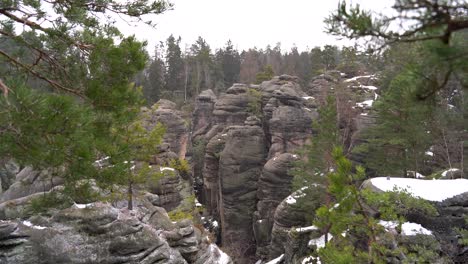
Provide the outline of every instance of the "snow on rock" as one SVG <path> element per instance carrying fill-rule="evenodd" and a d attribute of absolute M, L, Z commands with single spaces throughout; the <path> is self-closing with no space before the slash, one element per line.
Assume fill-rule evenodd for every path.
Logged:
<path fill-rule="evenodd" d="M 419 224 L 410 222 L 404 222 L 401 227 L 402 236 L 403 235 L 408 236 L 419 235 L 417 234 L 428 235 L 432 235 L 431 231 L 423 227 Z M 398 225 L 398 223 L 394 221 L 387 221 L 381 220 L 380 219 L 379 224 L 383 226 L 388 230 L 391 229 L 395 229 Z"/>
<path fill-rule="evenodd" d="M 286 198 L 286 203 L 291 204 L 296 204 L 297 200 L 295 199 L 303 197 L 307 194 L 301 192 L 307 188 L 308 187 L 302 187 L 302 188 L 298 190 L 294 193 L 290 195 Z"/>
<path fill-rule="evenodd" d="M 321 237 L 309 240 L 308 245 L 308 247 L 311 247 L 315 245 L 317 249 L 325 247 L 326 242 L 325 241 L 325 235 L 322 235 Z M 333 237 L 329 232 L 328 235 L 328 241 L 330 241 Z"/>
<path fill-rule="evenodd" d="M 382 191 L 393 191 L 394 187 L 400 189 L 404 189 L 413 195 L 429 201 L 439 201 L 439 202 L 463 193 L 468 192 L 468 179 L 439 180 L 425 180 L 410 178 L 396 178 L 378 177 L 370 179 L 371 184 Z"/>
<path fill-rule="evenodd" d="M 355 104 L 359 107 L 365 108 L 363 107 L 371 107 L 373 104 L 374 100 L 365 100 L 365 101 L 358 103 Z"/>
<path fill-rule="evenodd" d="M 365 75 L 361 76 L 356 76 L 352 78 L 344 80 L 344 82 L 349 82 L 356 81 L 361 78 L 374 78 L 374 75 Z"/>
<path fill-rule="evenodd" d="M 209 249 L 212 254 L 216 256 L 219 256 L 216 262 L 218 264 L 227 264 L 232 263 L 231 258 L 224 252 L 220 249 L 214 244 L 210 244 L 210 248 Z"/>
<path fill-rule="evenodd" d="M 293 231 L 300 233 L 304 233 L 309 231 L 320 230 L 317 227 L 312 225 L 313 226 L 302 227 L 293 229 L 295 230 Z"/>
<path fill-rule="evenodd" d="M 277 264 L 281 262 L 284 258 L 284 254 L 283 254 L 278 257 L 264 264 Z"/>
<path fill-rule="evenodd" d="M 74 206 L 80 209 L 82 209 L 90 207 L 94 204 L 91 203 L 87 204 L 76 204 L 75 202 Z"/>
<path fill-rule="evenodd" d="M 370 86 L 362 85 L 360 87 L 365 89 L 372 90 L 377 90 L 378 88 L 374 86 Z"/>
<path fill-rule="evenodd" d="M 302 264 L 313 264 L 311 263 L 321 264 L 320 258 L 318 257 L 316 258 L 312 256 L 310 256 L 305 258 L 304 258 L 301 263 Z"/>
<path fill-rule="evenodd" d="M 314 97 L 310 96 L 303 96 L 305 97 L 301 97 L 306 100 L 312 99 L 316 99 Z"/>
<path fill-rule="evenodd" d="M 31 223 L 32 222 L 26 220 L 26 221 L 21 222 L 24 224 L 22 225 L 24 225 L 34 229 L 38 229 L 41 230 L 46 228 L 47 227 L 39 226 L 35 225 Z"/>
<path fill-rule="evenodd" d="M 286 203 L 290 204 L 294 204 L 298 201 L 291 195 L 286 198 Z"/>
<path fill-rule="evenodd" d="M 451 168 L 453 169 L 449 169 L 441 173 L 443 174 L 440 174 L 444 177 L 446 177 L 449 172 L 455 172 L 460 170 L 457 168 Z"/>
<path fill-rule="evenodd" d="M 418 172 L 414 171 L 407 171 L 407 176 L 410 177 L 411 177 L 415 178 L 420 179 L 427 177 L 423 175 Z"/>
<path fill-rule="evenodd" d="M 175 169 L 170 167 L 160 167 L 160 171 L 162 171 L 160 172 L 168 170 L 169 171 L 175 171 Z"/>

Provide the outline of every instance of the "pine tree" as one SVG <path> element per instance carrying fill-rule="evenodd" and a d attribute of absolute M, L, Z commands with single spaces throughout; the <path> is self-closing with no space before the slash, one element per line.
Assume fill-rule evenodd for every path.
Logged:
<path fill-rule="evenodd" d="M 166 41 L 166 53 L 165 57 L 166 61 L 166 65 L 165 86 L 166 90 L 170 95 L 169 99 L 176 94 L 176 91 L 182 91 L 184 84 L 184 78 L 183 74 L 184 70 L 184 63 L 182 57 L 182 53 L 180 47 L 180 43 L 181 39 L 180 37 L 176 39 L 173 35 L 170 35 Z"/>
<path fill-rule="evenodd" d="M 407 177 L 408 171 L 419 171 L 423 167 L 425 152 L 430 147 L 431 139 L 429 120 L 427 118 L 431 112 L 431 106 L 427 103 L 423 103 L 419 102 L 414 99 L 414 92 L 418 84 L 418 79 L 408 71 L 406 71 L 397 76 L 392 80 L 388 89 L 382 94 L 381 99 L 375 103 L 374 107 L 377 114 L 376 125 L 371 127 L 367 130 L 367 137 L 368 142 L 356 148 L 354 151 L 365 155 L 365 166 L 377 172 L 381 175 L 385 175 Z"/>
<path fill-rule="evenodd" d="M 413 197 L 403 190 L 395 190 L 390 192 L 378 193 L 371 190 L 359 188 L 359 184 L 365 177 L 365 171 L 363 167 L 354 168 L 351 162 L 344 157 L 342 149 L 338 147 L 333 150 L 334 170 L 326 175 L 329 183 L 326 192 L 333 198 L 333 202 L 324 205 L 317 209 L 314 225 L 321 229 L 325 237 L 326 246 L 317 252 L 322 263 L 388 263 L 388 259 L 396 258 L 407 259 L 408 249 L 397 241 L 399 234 L 393 234 L 385 231 L 373 214 L 369 207 L 380 212 L 381 219 L 399 222 L 399 229 L 401 233 L 401 225 L 404 221 L 404 215 L 410 211 L 419 211 L 425 214 L 434 216 L 438 211 L 427 201 Z M 424 262 L 432 262 L 438 259 L 438 255 L 430 254 L 426 257 L 418 260 Z M 432 249 L 419 248 L 417 254 L 422 256 Z"/>
<path fill-rule="evenodd" d="M 105 11 L 118 13 L 131 19 L 140 19 L 143 14 L 159 14 L 171 6 L 164 1 L 143 1 L 138 6 L 130 1 L 89 1 L 85 4 L 80 1 L 27 1 L 8 1 L 2 4 L 0 14 L 2 18 L 0 34 L 14 43 L 18 49 L 26 50 L 27 56 L 17 56 L 9 50 L 0 49 L 0 57 L 3 63 L 10 65 L 10 74 L 0 84 L 3 95 L 0 99 L 0 157 L 12 158 L 23 165 L 30 165 L 39 170 L 49 169 L 52 177 L 59 176 L 65 178 L 65 193 L 76 199 L 87 199 L 79 189 L 84 183 L 96 182 L 104 187 L 120 182 L 119 175 L 125 175 L 127 168 L 116 166 L 115 174 L 105 176 L 95 163 L 99 158 L 109 156 L 112 146 L 123 144 L 123 141 L 113 136 L 114 132 L 132 123 L 137 116 L 142 103 L 140 90 L 129 82 L 144 67 L 148 58 L 144 43 L 136 41 L 134 37 L 123 38 L 112 20 L 96 20 Z M 53 10 L 45 9 L 49 4 L 55 5 Z M 16 27 L 20 27 L 24 30 L 19 35 Z M 45 21 L 56 21 L 53 23 L 42 23 Z M 19 11 L 24 15 L 18 16 Z"/>

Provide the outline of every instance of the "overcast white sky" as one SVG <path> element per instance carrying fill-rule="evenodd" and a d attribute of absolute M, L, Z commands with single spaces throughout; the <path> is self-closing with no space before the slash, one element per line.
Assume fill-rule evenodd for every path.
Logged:
<path fill-rule="evenodd" d="M 351 45 L 349 41 L 338 41 L 335 37 L 325 34 L 323 21 L 338 4 L 338 0 L 190 0 L 171 0 L 174 5 L 174 9 L 161 15 L 152 17 L 153 22 L 157 23 L 156 30 L 141 24 L 131 27 L 122 22 L 122 31 L 127 34 L 136 34 L 138 38 L 148 40 L 149 44 L 149 50 L 152 51 L 155 44 L 166 39 L 171 34 L 182 37 L 182 44 L 180 48 L 184 49 L 185 44 L 191 45 L 201 35 L 213 49 L 223 47 L 229 38 L 239 50 L 256 47 L 264 48 L 269 44 L 273 46 L 280 41 L 283 51 L 288 50 L 294 45 L 301 51 L 318 46 L 322 46 L 326 44 L 343 45 Z M 347 2 L 358 3 L 365 8 L 381 12 L 389 9 L 395 0 L 355 0 Z"/>

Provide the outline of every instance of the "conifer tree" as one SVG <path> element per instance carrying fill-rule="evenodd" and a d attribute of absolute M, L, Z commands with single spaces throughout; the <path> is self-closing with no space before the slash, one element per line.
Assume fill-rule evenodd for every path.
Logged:
<path fill-rule="evenodd" d="M 115 146 L 124 144 L 123 140 L 113 136 L 114 131 L 118 131 L 132 123 L 137 116 L 142 104 L 141 91 L 129 82 L 143 68 L 148 58 L 144 43 L 138 41 L 133 37 L 123 37 L 112 20 L 97 20 L 102 14 L 116 13 L 126 17 L 130 20 L 142 21 L 144 14 L 159 14 L 171 6 L 165 1 L 75 1 L 20 1 L 3 1 L 0 12 L 2 18 L 0 34 L 14 43 L 18 48 L 26 51 L 30 55 L 22 57 L 0 47 L 0 58 L 2 62 L 11 66 L 10 76 L 4 76 L 0 88 L 3 94 L 0 99 L 0 157 L 12 158 L 23 165 L 30 165 L 39 170 L 48 169 L 65 179 L 65 192 L 74 198 L 85 195 L 77 189 L 84 182 L 95 181 L 105 187 L 120 182 L 120 175 L 126 175 L 127 167 L 117 165 L 111 178 L 96 167 L 95 161 L 102 157 L 109 157 L 118 160 L 120 154 L 111 151 Z M 17 31 L 20 26 L 24 31 Z"/>

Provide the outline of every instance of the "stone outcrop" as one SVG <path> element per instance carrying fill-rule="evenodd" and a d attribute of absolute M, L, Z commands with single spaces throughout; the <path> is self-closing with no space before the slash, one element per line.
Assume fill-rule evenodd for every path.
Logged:
<path fill-rule="evenodd" d="M 205 90 L 197 97 L 194 112 L 193 111 L 192 128 L 191 130 L 192 134 L 192 139 L 196 138 L 200 136 L 204 136 L 208 131 L 211 128 L 213 115 L 214 105 L 216 101 L 216 96 L 212 90 Z"/>
<path fill-rule="evenodd" d="M 133 211 L 115 208 L 108 204 L 98 203 L 84 205 L 74 205 L 69 208 L 62 210 L 50 217 L 35 216 L 27 220 L 9 220 L 0 222 L 0 263 L 72 263 L 178 263 L 201 263 L 196 261 L 209 261 L 204 263 L 215 263 L 223 257 L 228 261 L 219 263 L 230 263 L 230 258 L 224 255 L 217 247 L 202 239 L 201 232 L 189 222 L 182 222 L 176 225 L 172 224 L 164 211 L 157 207 L 149 206 Z"/>
<path fill-rule="evenodd" d="M 227 134 L 224 150 L 220 153 L 219 168 L 220 198 L 220 204 L 221 234 L 223 245 L 241 247 L 243 252 L 255 252 L 254 239 L 252 227 L 253 214 L 255 210 L 256 206 L 257 183 L 265 160 L 266 148 L 266 142 L 264 134 L 259 121 L 254 118 L 248 118 L 245 126 L 231 127 Z"/>
<path fill-rule="evenodd" d="M 296 161 L 298 156 L 287 153 L 283 153 L 272 159 L 271 159 L 265 164 L 258 182 L 257 199 L 258 197 L 257 210 L 254 215 L 253 227 L 256 240 L 257 250 L 257 254 L 259 255 L 268 256 L 268 247 L 270 244 L 272 227 L 273 229 L 275 211 L 280 202 L 291 193 L 291 183 L 293 176 L 288 173 L 292 166 L 294 161 Z"/>
<path fill-rule="evenodd" d="M 12 200 L 23 197 L 28 196 L 32 194 L 42 192 L 46 192 L 50 190 L 54 187 L 63 184 L 63 179 L 60 177 L 52 177 L 50 172 L 46 170 L 42 171 L 37 171 L 30 167 L 26 167 L 19 171 L 14 178 L 14 182 L 10 185 L 8 189 L 0 195 L 0 203 L 5 201 Z"/>
<path fill-rule="evenodd" d="M 177 109 L 176 104 L 168 100 L 160 99 L 151 109 L 145 108 L 141 111 L 145 122 L 145 127 L 150 128 L 154 127 L 158 122 L 164 125 L 166 129 L 163 140 L 168 146 L 168 151 L 175 153 L 177 157 L 184 159 L 189 141 L 189 136 L 188 127 L 185 120 L 182 118 L 182 114 Z"/>
<path fill-rule="evenodd" d="M 206 212 L 220 222 L 222 245 L 236 252 L 243 252 L 247 257 L 255 252 L 258 245 L 267 254 L 271 238 L 269 234 L 273 227 L 273 219 L 277 205 L 290 194 L 292 177 L 287 171 L 296 157 L 292 154 L 308 141 L 312 132 L 311 121 L 317 118 L 316 104 L 302 89 L 296 76 L 281 75 L 258 86 L 251 86 L 236 84 L 218 97 L 213 105 L 215 98 L 210 91 L 203 92 L 197 100 L 196 111 L 193 118 L 194 138 L 204 142 L 203 168 L 199 177 L 203 180 L 203 190 L 198 196 L 206 208 Z M 213 109 L 210 115 L 209 109 Z"/>

